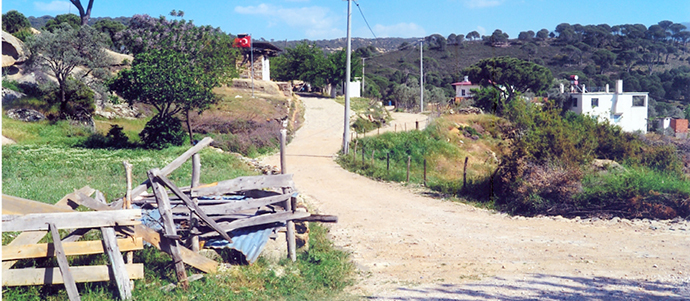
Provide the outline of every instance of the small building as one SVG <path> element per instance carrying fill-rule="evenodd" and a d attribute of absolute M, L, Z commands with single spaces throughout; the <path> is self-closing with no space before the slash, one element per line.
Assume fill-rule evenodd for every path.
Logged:
<path fill-rule="evenodd" d="M 620 126 L 624 131 L 629 132 L 640 131 L 646 134 L 647 130 L 648 106 L 648 92 L 623 92 L 623 80 L 616 80 L 615 92 L 609 92 L 608 84 L 604 92 L 588 92 L 584 88 L 577 92 L 570 94 L 570 111 L 580 114 L 583 114 L 597 117 L 599 121 L 607 120 L 613 125 Z"/>
<path fill-rule="evenodd" d="M 671 135 L 677 138 L 688 138 L 688 119 L 680 119 L 668 117 L 664 117 L 666 118 L 659 119 L 658 124 L 659 127 L 665 135 Z"/>
<path fill-rule="evenodd" d="M 253 53 L 253 59 L 254 79 L 259 80 L 270 81 L 270 63 L 269 58 L 277 56 L 283 50 L 266 41 L 253 41 L 251 50 L 248 48 L 241 48 L 242 56 L 241 60 L 237 60 L 237 67 L 240 74 L 240 78 L 251 78 L 251 63 L 252 51 Z"/>
<path fill-rule="evenodd" d="M 476 84 L 471 83 L 468 78 L 468 76 L 464 76 L 464 80 L 461 82 L 452 83 L 451 85 L 454 86 L 456 91 L 455 100 L 456 103 L 463 101 L 465 99 L 469 99 L 473 98 L 471 90 L 480 88 L 480 86 Z"/>

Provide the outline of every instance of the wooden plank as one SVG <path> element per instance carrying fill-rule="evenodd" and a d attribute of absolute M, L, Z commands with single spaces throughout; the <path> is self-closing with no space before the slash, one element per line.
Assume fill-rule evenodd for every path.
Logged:
<path fill-rule="evenodd" d="M 10 260 L 51 257 L 55 256 L 55 246 L 51 243 L 44 243 L 40 244 L 22 245 L 8 246 L 2 246 L 2 260 Z M 103 245 L 101 241 L 81 241 L 77 242 L 62 242 L 63 248 L 66 256 L 98 254 L 104 253 Z M 130 251 L 143 249 L 143 239 L 140 237 L 117 239 L 118 248 L 122 251 Z"/>
<path fill-rule="evenodd" d="M 58 268 L 28 268 L 24 269 L 10 269 L 2 271 L 2 286 L 20 286 L 33 285 L 56 284 L 63 284 L 64 282 Z M 109 281 L 113 278 L 109 267 L 105 265 L 97 266 L 75 266 L 70 269 L 76 283 Z M 144 266 L 141 262 L 137 264 L 130 264 L 126 265 L 127 272 L 130 279 L 144 279 Z"/>
<path fill-rule="evenodd" d="M 274 213 L 261 215 L 250 218 L 243 219 L 237 220 L 230 222 L 223 222 L 219 223 L 220 226 L 224 231 L 229 232 L 237 229 L 246 227 L 279 222 L 285 222 L 289 220 L 301 219 L 310 216 L 310 213 L 306 212 L 282 212 L 280 213 Z M 203 237 L 210 237 L 215 236 L 215 233 L 211 232 L 200 235 Z"/>
<path fill-rule="evenodd" d="M 180 156 L 167 165 L 162 169 L 160 169 L 159 174 L 167 176 L 173 171 L 179 167 L 185 162 L 192 156 L 200 151 L 211 143 L 213 139 L 209 137 L 206 137 L 200 141 L 193 147 L 188 150 Z M 147 187 L 151 180 L 147 180 L 132 190 L 131 198 L 135 199 L 141 194 L 146 191 Z"/>
<path fill-rule="evenodd" d="M 100 227 L 125 226 L 140 224 L 141 214 L 141 209 L 130 209 L 126 210 L 122 210 L 87 212 L 42 213 L 37 214 L 17 215 L 2 215 L 2 232 L 17 231 L 28 231 L 49 230 L 46 223 L 53 223 L 60 229 L 96 228 Z"/>
<path fill-rule="evenodd" d="M 304 222 L 302 221 L 311 222 L 334 223 L 338 223 L 338 217 L 334 215 L 316 215 L 312 214 L 311 216 L 304 218 L 297 219 L 294 221 L 299 222 Z"/>
<path fill-rule="evenodd" d="M 218 268 L 218 263 L 215 261 L 198 254 L 183 246 L 177 247 L 180 251 L 183 262 L 195 268 L 207 273 L 216 273 Z M 154 230 L 143 225 L 137 225 L 135 228 L 135 236 L 141 237 L 146 241 L 158 249 L 162 249 L 162 247 L 168 245 L 160 242 L 166 240 L 162 235 Z"/>
<path fill-rule="evenodd" d="M 157 179 L 167 186 L 175 195 L 182 199 L 190 210 L 200 218 L 210 227 L 215 230 L 225 239 L 229 242 L 232 242 L 232 240 L 228 234 L 222 231 L 222 230 L 216 223 L 216 222 L 208 217 L 203 210 L 200 209 L 198 205 L 183 193 L 170 181 L 165 177 L 160 175 L 156 175 Z M 173 221 L 172 217 L 172 213 L 170 213 L 170 221 Z"/>
<path fill-rule="evenodd" d="M 58 262 L 59 270 L 62 277 L 64 281 L 64 285 L 66 289 L 70 301 L 77 301 L 81 300 L 79 294 L 75 281 L 71 273 L 69 265 L 63 248 L 62 247 L 61 239 L 56 225 L 52 223 L 48 223 L 50 232 L 52 236 L 54 242 L 55 250 L 55 256 Z"/>
<path fill-rule="evenodd" d="M 53 205 L 45 203 L 22 198 L 3 194 L 2 197 L 2 214 L 4 215 L 8 214 L 15 215 L 38 213 L 61 212 L 68 212 L 73 211 L 67 208 L 57 207 Z"/>
<path fill-rule="evenodd" d="M 111 227 L 101 228 L 103 239 L 103 246 L 110 259 L 113 277 L 117 285 L 120 297 L 123 300 L 127 300 L 132 298 L 132 289 L 130 285 L 130 280 L 127 274 L 125 263 L 117 242 L 114 229 Z"/>
<path fill-rule="evenodd" d="M 181 252 L 179 248 L 179 240 L 170 238 L 177 236 L 176 229 L 172 215 L 167 193 L 165 190 L 163 185 L 159 182 L 161 179 L 156 177 L 161 172 L 157 169 L 152 169 L 147 172 L 147 174 L 157 201 L 160 214 L 163 221 L 163 236 L 170 239 L 161 241 L 163 245 L 161 249 L 165 250 L 167 246 L 174 263 L 179 285 L 186 290 L 188 287 L 188 281 L 184 264 L 181 256 Z"/>
<path fill-rule="evenodd" d="M 243 210 L 258 208 L 268 205 L 286 201 L 292 196 L 289 194 L 283 194 L 281 195 L 256 199 L 250 199 L 237 201 L 233 201 L 229 203 L 218 205 L 204 205 L 199 207 L 208 215 L 228 215 L 236 213 Z M 172 210 L 175 213 L 189 213 L 189 208 L 179 207 Z"/>
<path fill-rule="evenodd" d="M 200 155 L 197 153 L 192 156 L 192 169 L 190 190 L 195 188 L 200 185 L 200 180 L 201 166 Z M 200 247 L 199 236 L 195 234 L 192 234 L 188 242 L 194 252 L 200 252 Z M 189 220 L 192 227 L 190 232 L 194 233 L 198 232 L 198 221 L 194 216 Z M 195 204 L 198 204 L 198 199 L 194 198 L 196 199 L 193 200 Z"/>
<path fill-rule="evenodd" d="M 211 195 L 220 195 L 239 191 L 269 188 L 293 187 L 294 183 L 292 180 L 292 174 L 283 174 L 285 175 L 255 176 L 239 177 L 234 179 L 218 182 L 218 185 L 207 187 L 202 186 L 192 192 L 192 196 L 195 197 Z"/>
<path fill-rule="evenodd" d="M 34 244 L 40 241 L 44 237 L 47 232 L 45 231 L 28 231 L 20 233 L 12 242 L 7 245 L 10 246 L 23 245 Z M 67 205 L 68 201 L 68 197 L 72 194 L 68 194 L 60 200 L 54 205 L 59 211 L 61 208 L 72 209 Z M 94 190 L 88 186 L 86 186 L 78 190 L 78 191 L 90 196 L 96 190 Z M 12 267 L 17 261 L 2 261 L 2 269 L 8 269 Z M 3 208 L 5 201 L 3 196 L 3 198 Z M 43 208 L 47 210 L 50 208 Z"/>
<path fill-rule="evenodd" d="M 74 198 L 70 199 L 76 203 L 91 209 L 99 211 L 111 210 L 114 209 L 109 206 L 105 203 L 99 201 L 86 195 L 79 192 L 76 192 Z"/>

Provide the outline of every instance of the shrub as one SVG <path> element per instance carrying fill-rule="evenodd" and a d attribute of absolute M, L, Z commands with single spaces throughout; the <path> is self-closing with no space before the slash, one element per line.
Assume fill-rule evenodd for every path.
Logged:
<path fill-rule="evenodd" d="M 179 146 L 183 144 L 186 135 L 182 128 L 182 125 L 179 119 L 173 116 L 165 115 L 155 115 L 145 126 L 141 133 L 139 135 L 143 144 L 148 148 L 157 149 L 161 149 L 173 146 Z"/>
<path fill-rule="evenodd" d="M 95 110 L 94 93 L 87 85 L 80 81 L 70 77 L 67 82 L 65 94 L 66 102 L 61 110 L 62 117 L 71 118 L 84 115 L 91 116 Z M 61 99 L 60 94 L 60 88 L 56 85 L 52 85 L 44 96 L 44 98 L 47 102 L 53 105 L 59 104 Z"/>

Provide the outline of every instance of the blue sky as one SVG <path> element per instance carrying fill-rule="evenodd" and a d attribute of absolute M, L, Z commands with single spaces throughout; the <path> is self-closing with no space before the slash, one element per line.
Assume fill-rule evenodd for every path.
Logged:
<path fill-rule="evenodd" d="M 463 34 L 475 30 L 482 34 L 490 34 L 496 29 L 500 29 L 515 39 L 520 31 L 546 29 L 553 31 L 558 23 L 600 24 L 605 23 L 612 25 L 639 23 L 649 26 L 663 20 L 670 20 L 674 22 L 690 22 L 690 0 L 575 0 L 571 1 L 553 0 L 434 0 L 428 1 L 396 0 L 357 0 L 376 37 L 420 37 L 438 33 L 447 37 L 450 33 Z M 256 38 L 264 38 L 268 40 L 332 39 L 346 37 L 347 0 L 263 0 L 227 1 L 137 0 L 95 0 L 91 17 L 105 17 L 131 16 L 135 14 L 166 15 L 173 9 L 185 11 L 184 18 L 198 25 L 211 25 L 229 33 L 250 33 Z M 78 14 L 76 9 L 68 0 L 4 0 L 2 4 L 2 12 L 17 10 L 28 16 L 56 15 L 70 12 Z M 373 38 L 354 2 L 352 6 L 352 35 L 356 37 Z"/>

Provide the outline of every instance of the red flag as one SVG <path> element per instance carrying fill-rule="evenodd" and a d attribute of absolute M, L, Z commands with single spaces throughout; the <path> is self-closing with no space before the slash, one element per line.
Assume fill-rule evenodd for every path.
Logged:
<path fill-rule="evenodd" d="M 234 40 L 234 46 L 237 47 L 243 48 L 247 48 L 251 46 L 251 38 L 248 34 L 247 36 L 239 37 Z"/>

